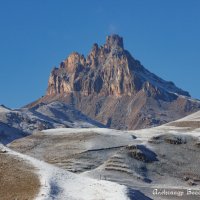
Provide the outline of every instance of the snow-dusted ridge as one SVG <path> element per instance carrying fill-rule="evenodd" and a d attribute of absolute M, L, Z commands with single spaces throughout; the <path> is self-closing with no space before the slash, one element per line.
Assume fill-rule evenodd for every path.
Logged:
<path fill-rule="evenodd" d="M 0 112 L 9 112 L 10 110 L 10 109 L 3 105 L 0 105 Z"/>
<path fill-rule="evenodd" d="M 41 104 L 31 108 L 24 108 L 12 110 L 7 108 L 4 106 L 0 106 L 0 140 L 3 144 L 7 144 L 11 142 L 15 139 L 29 135 L 36 131 L 53 128 L 68 127 L 78 128 L 99 127 L 106 127 L 98 122 L 93 120 L 71 106 L 67 104 L 59 102 L 53 102 L 48 104 L 41 103 Z M 12 132 L 18 133 L 17 137 L 13 136 Z"/>

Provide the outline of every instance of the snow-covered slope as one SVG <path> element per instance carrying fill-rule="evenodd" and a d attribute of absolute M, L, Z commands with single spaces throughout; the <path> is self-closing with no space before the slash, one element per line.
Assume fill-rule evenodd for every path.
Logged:
<path fill-rule="evenodd" d="M 70 105 L 56 101 L 55 101 L 48 104 L 46 104 L 42 103 L 30 109 L 26 108 L 22 109 L 22 111 L 24 111 L 45 120 L 46 121 L 50 121 L 48 122 L 57 124 L 55 123 L 61 124 L 61 127 L 70 127 L 74 128 L 97 127 L 105 127 L 101 123 L 97 122 L 83 114 L 79 111 L 75 109 Z"/>
<path fill-rule="evenodd" d="M 124 186 L 118 184 L 103 180 L 97 180 L 79 175 L 77 175 L 53 166 L 25 155 L 15 152 L 7 148 L 0 144 L 0 151 L 7 151 L 7 153 L 13 155 L 22 159 L 30 163 L 37 169 L 37 173 L 40 178 L 41 186 L 40 192 L 35 199 L 40 200 L 51 200 L 55 199 L 60 200 L 102 200 L 102 199 L 107 200 L 128 200 L 129 198 L 127 194 L 128 192 L 128 188 Z"/>
<path fill-rule="evenodd" d="M 10 110 L 10 109 L 3 105 L 0 105 L 0 112 L 9 112 Z"/>
<path fill-rule="evenodd" d="M 55 166 L 75 173 L 85 177 L 90 177 L 96 179 L 104 179 L 119 183 L 130 187 L 129 190 L 129 197 L 133 199 L 142 200 L 150 198 L 156 200 L 167 199 L 161 196 L 153 196 L 152 191 L 156 188 L 160 189 L 167 188 L 171 190 L 180 190 L 184 192 L 191 188 L 194 190 L 199 188 L 200 184 L 200 132 L 199 121 L 195 121 L 200 117 L 200 113 L 199 112 L 187 117 L 187 121 L 184 119 L 158 127 L 134 131 L 125 131 L 102 128 L 88 128 L 84 129 L 78 128 L 64 128 L 44 130 L 41 132 L 35 133 L 30 136 L 12 142 L 9 147 L 15 150 L 45 161 Z M 191 196 L 184 196 L 180 199 L 190 200 Z M 176 200 L 178 196 L 170 196 L 170 199 Z M 132 193 L 130 191 L 138 191 L 136 196 Z M 191 199 L 195 200 L 199 198 L 199 196 Z"/>

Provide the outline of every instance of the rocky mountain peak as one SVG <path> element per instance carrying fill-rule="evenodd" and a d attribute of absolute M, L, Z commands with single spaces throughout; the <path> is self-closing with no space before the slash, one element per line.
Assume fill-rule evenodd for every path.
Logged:
<path fill-rule="evenodd" d="M 94 43 L 92 47 L 92 52 L 98 53 L 97 52 L 99 49 L 98 44 L 96 43 Z"/>
<path fill-rule="evenodd" d="M 63 101 L 73 105 L 85 114 L 110 127 L 124 129 L 147 127 L 154 125 L 155 123 L 160 124 L 181 117 L 185 114 L 198 109 L 200 104 L 189 100 L 189 93 L 177 87 L 172 82 L 164 80 L 149 71 L 124 48 L 123 42 L 123 38 L 115 34 L 107 36 L 105 45 L 99 45 L 95 43 L 92 47 L 91 51 L 86 58 L 82 55 L 76 52 L 71 53 L 68 58 L 61 62 L 59 68 L 54 68 L 50 75 L 47 92 L 46 95 L 38 102 L 50 102 L 56 100 Z M 173 112 L 173 117 L 169 111 Z"/>
<path fill-rule="evenodd" d="M 118 96 L 125 95 L 131 96 L 142 90 L 149 96 L 156 98 L 170 99 L 175 98 L 175 93 L 188 96 L 187 92 L 183 91 L 170 82 L 165 81 L 148 71 L 141 65 L 139 61 L 135 60 L 127 50 L 124 50 L 123 43 L 123 38 L 115 34 L 107 36 L 105 45 L 99 47 L 97 43 L 94 44 L 91 51 L 85 60 L 84 56 L 76 52 L 71 53 L 65 61 L 61 62 L 60 67 L 53 70 L 49 79 L 47 95 L 63 94 L 74 92 L 80 92 L 86 95 L 89 95 L 93 93 L 104 95 L 114 95 Z M 147 87 L 149 85 L 152 87 Z"/>
<path fill-rule="evenodd" d="M 73 52 L 73 53 L 69 55 L 69 56 L 65 62 L 68 69 L 71 69 L 72 72 L 76 66 L 80 64 L 83 65 L 85 65 L 85 60 L 84 56 L 76 52 Z"/>
<path fill-rule="evenodd" d="M 104 46 L 106 48 L 110 49 L 118 47 L 123 49 L 124 47 L 123 42 L 123 38 L 116 34 L 112 34 L 114 35 L 110 35 L 106 37 L 106 42 Z"/>

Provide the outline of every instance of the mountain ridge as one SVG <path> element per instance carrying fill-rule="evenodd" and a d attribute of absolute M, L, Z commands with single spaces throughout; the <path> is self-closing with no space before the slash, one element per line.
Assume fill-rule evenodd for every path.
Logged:
<path fill-rule="evenodd" d="M 70 127 L 75 128 L 98 127 L 105 127 L 104 125 L 90 118 L 83 114 L 79 111 L 75 109 L 71 106 L 64 103 L 58 102 L 57 101 L 47 104 L 41 103 L 31 108 L 24 108 L 12 110 L 8 108 L 2 110 L 0 105 L 0 143 L 6 144 L 16 139 L 27 136 L 35 132 L 47 129 L 54 128 L 59 128 L 64 127 L 68 128 Z"/>
<path fill-rule="evenodd" d="M 162 124 L 182 117 L 200 109 L 200 102 L 191 100 L 189 93 L 175 86 L 173 82 L 164 80 L 149 71 L 124 48 L 123 42 L 123 38 L 115 34 L 107 36 L 105 44 L 101 46 L 95 43 L 92 47 L 91 51 L 86 58 L 81 54 L 74 52 L 68 56 L 65 60 L 60 63 L 59 68 L 54 68 L 51 73 L 49 78 L 47 91 L 45 96 L 33 103 L 28 105 L 28 108 L 39 103 L 43 102 L 47 103 L 57 101 L 66 102 L 90 117 L 112 128 L 123 129 L 133 129 L 144 128 Z"/>

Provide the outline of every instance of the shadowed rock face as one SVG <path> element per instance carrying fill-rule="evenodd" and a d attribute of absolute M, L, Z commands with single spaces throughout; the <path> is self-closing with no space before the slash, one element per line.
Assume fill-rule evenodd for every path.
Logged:
<path fill-rule="evenodd" d="M 54 68 L 51 73 L 49 79 L 47 92 L 44 97 L 28 106 L 31 106 L 41 102 L 51 102 L 55 100 L 63 101 L 73 105 L 87 115 L 110 127 L 120 129 L 135 129 L 148 127 L 157 125 L 177 119 L 197 110 L 200 108 L 200 102 L 191 101 L 189 97 L 189 93 L 178 88 L 171 82 L 166 81 L 158 77 L 143 67 L 138 60 L 134 59 L 128 51 L 124 49 L 123 38 L 117 35 L 111 35 L 106 38 L 106 42 L 103 46 L 99 46 L 95 42 L 90 53 L 86 58 L 82 55 L 76 52 L 72 53 L 69 57 L 60 64 L 59 68 Z"/>

